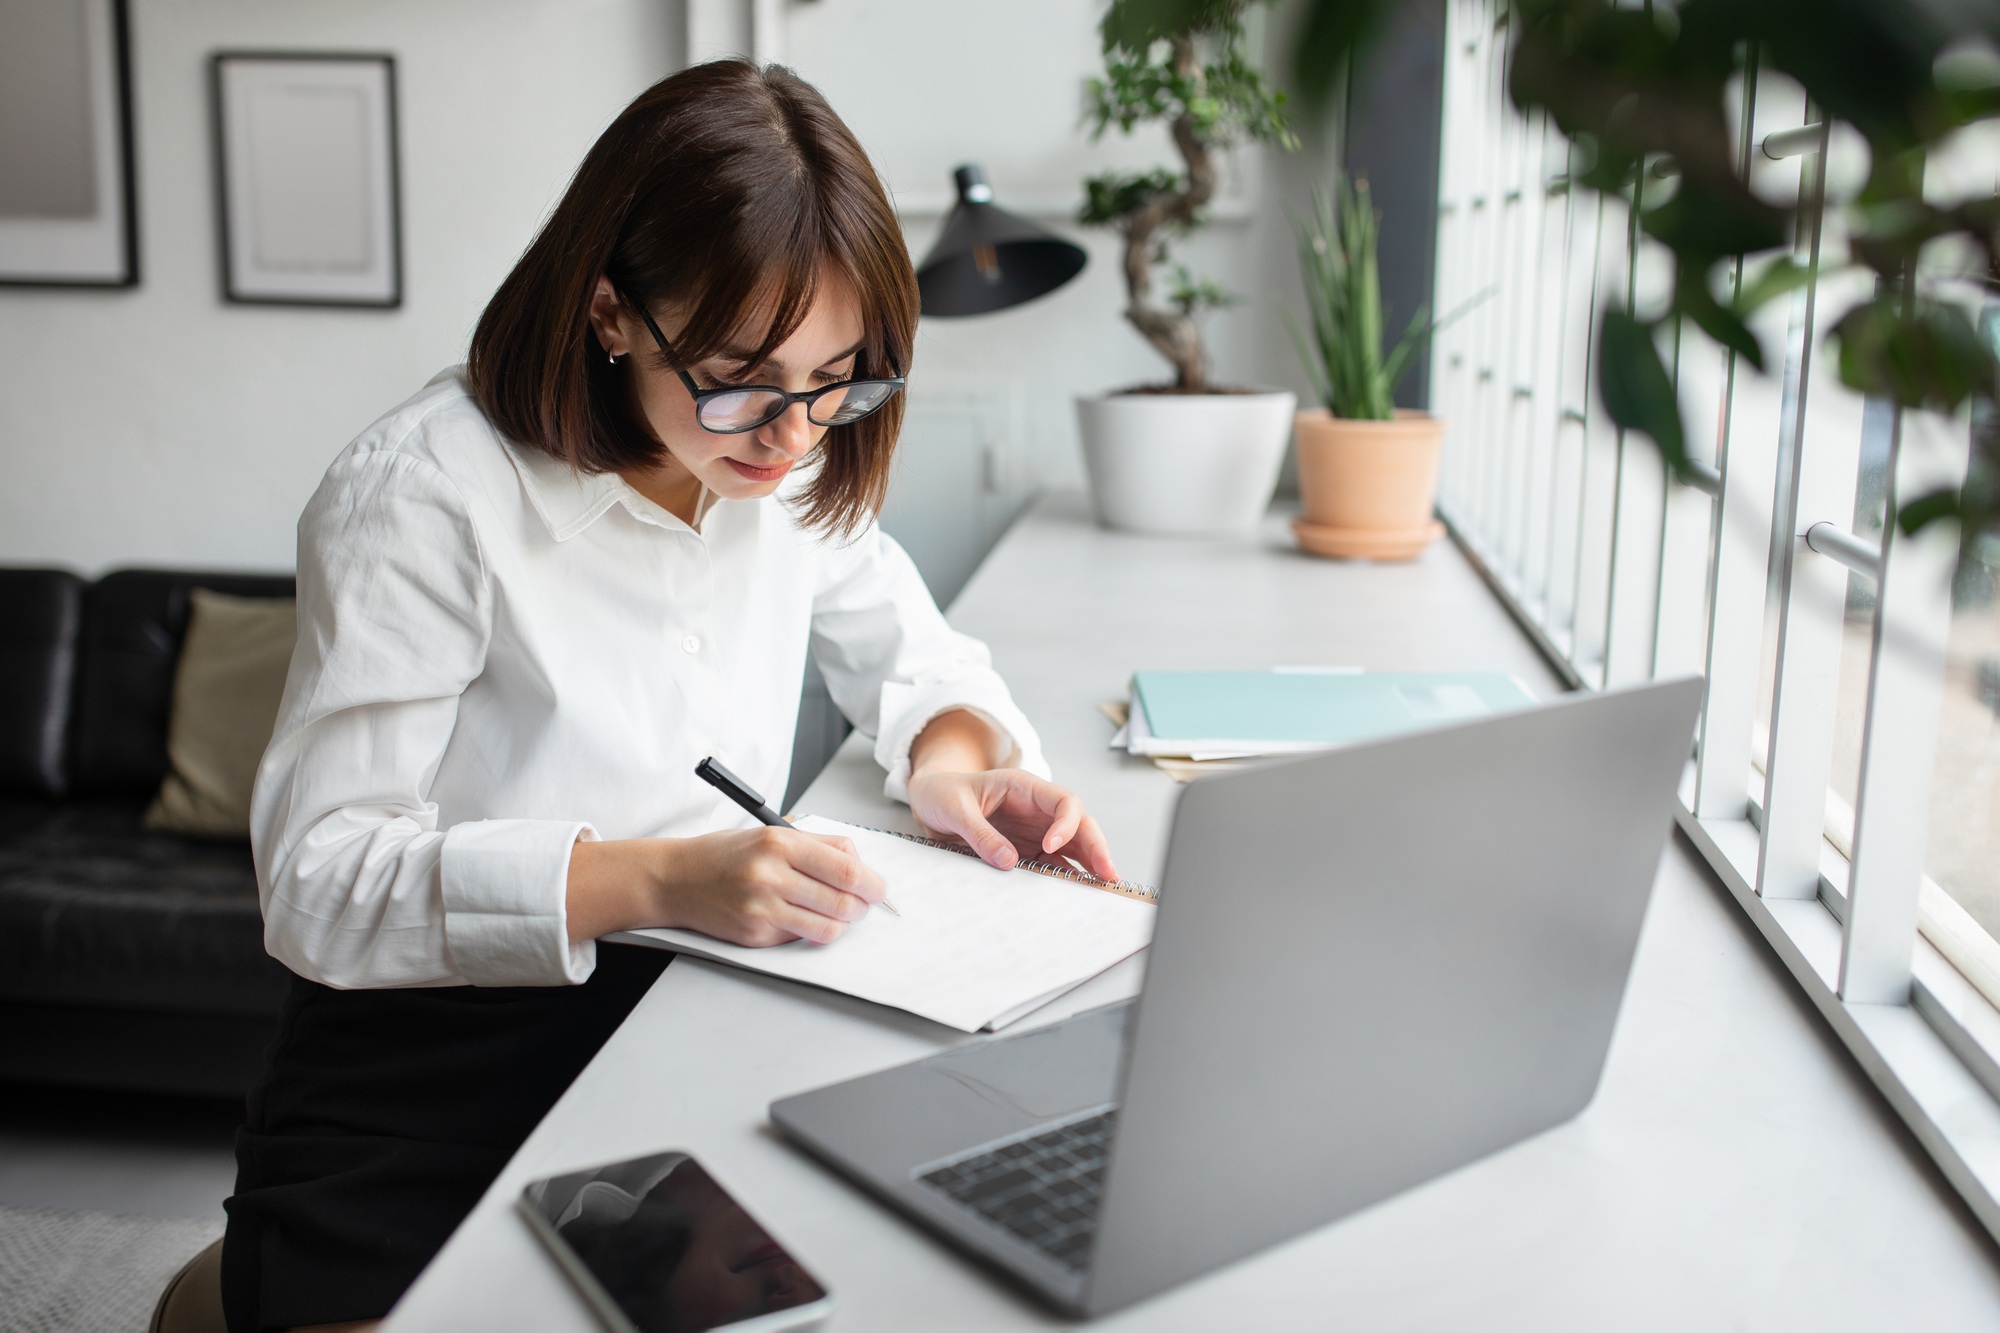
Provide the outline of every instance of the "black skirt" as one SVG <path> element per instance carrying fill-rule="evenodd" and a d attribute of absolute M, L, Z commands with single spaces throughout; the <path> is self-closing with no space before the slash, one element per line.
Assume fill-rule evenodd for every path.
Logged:
<path fill-rule="evenodd" d="M 475 1204 L 516 1149 L 657 979 L 672 955 L 651 949 L 599 944 L 596 971 L 583 986 L 340 991 L 295 976 L 263 1077 L 249 1097 L 246 1124 L 237 1137 L 237 1192 L 227 1202 L 228 1223 L 222 1259 L 224 1304 L 232 1333 L 384 1316 Z"/>

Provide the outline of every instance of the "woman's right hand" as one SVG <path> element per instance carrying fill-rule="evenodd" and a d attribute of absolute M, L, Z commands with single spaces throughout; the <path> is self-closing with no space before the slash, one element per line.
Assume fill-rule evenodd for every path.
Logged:
<path fill-rule="evenodd" d="M 850 840 L 775 826 L 682 838 L 577 843 L 572 851 L 568 890 L 569 936 L 576 943 L 624 929 L 658 926 L 690 929 L 739 946 L 764 947 L 801 939 L 828 944 L 884 897 L 885 887 L 879 875 L 863 863 Z"/>
<path fill-rule="evenodd" d="M 669 840 L 667 877 L 660 896 L 662 909 L 673 918 L 663 922 L 744 946 L 763 947 L 799 939 L 828 944 L 881 900 L 887 890 L 880 876 L 862 862 L 851 840 L 773 826 Z"/>

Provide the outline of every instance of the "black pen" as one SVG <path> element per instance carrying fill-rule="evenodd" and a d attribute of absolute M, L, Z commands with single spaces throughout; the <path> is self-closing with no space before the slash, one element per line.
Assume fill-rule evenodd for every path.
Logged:
<path fill-rule="evenodd" d="M 697 776 L 714 787 L 764 825 L 778 827 L 790 827 L 788 821 L 771 809 L 762 796 L 710 755 L 698 763 L 695 770 Z M 878 904 L 894 915 L 901 916 L 900 912 L 885 896 Z"/>

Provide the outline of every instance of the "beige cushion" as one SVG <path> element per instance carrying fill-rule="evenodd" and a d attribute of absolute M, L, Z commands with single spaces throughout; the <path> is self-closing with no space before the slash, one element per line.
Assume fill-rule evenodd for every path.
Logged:
<path fill-rule="evenodd" d="M 228 1333 L 223 1309 L 220 1270 L 222 1241 L 218 1239 L 187 1262 L 170 1281 L 158 1300 L 147 1333 Z"/>
<path fill-rule="evenodd" d="M 297 634 L 295 602 L 287 599 L 237 597 L 195 588 L 190 619 L 176 673 L 168 733 L 169 772 L 143 821 L 152 830 L 207 836 L 248 838 L 251 793 L 256 771 L 272 734 Z"/>

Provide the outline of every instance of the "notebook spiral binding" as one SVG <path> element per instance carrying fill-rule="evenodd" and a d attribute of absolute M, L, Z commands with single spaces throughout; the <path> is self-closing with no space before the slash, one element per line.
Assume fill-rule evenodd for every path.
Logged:
<path fill-rule="evenodd" d="M 1016 867 L 1157 905 L 1159 898 L 1158 890 L 1151 886 L 1129 881 L 1103 879 L 1068 864 L 1024 857 Z M 857 825 L 871 831 L 937 849 L 977 858 L 977 853 L 965 845 L 918 835 Z"/>

